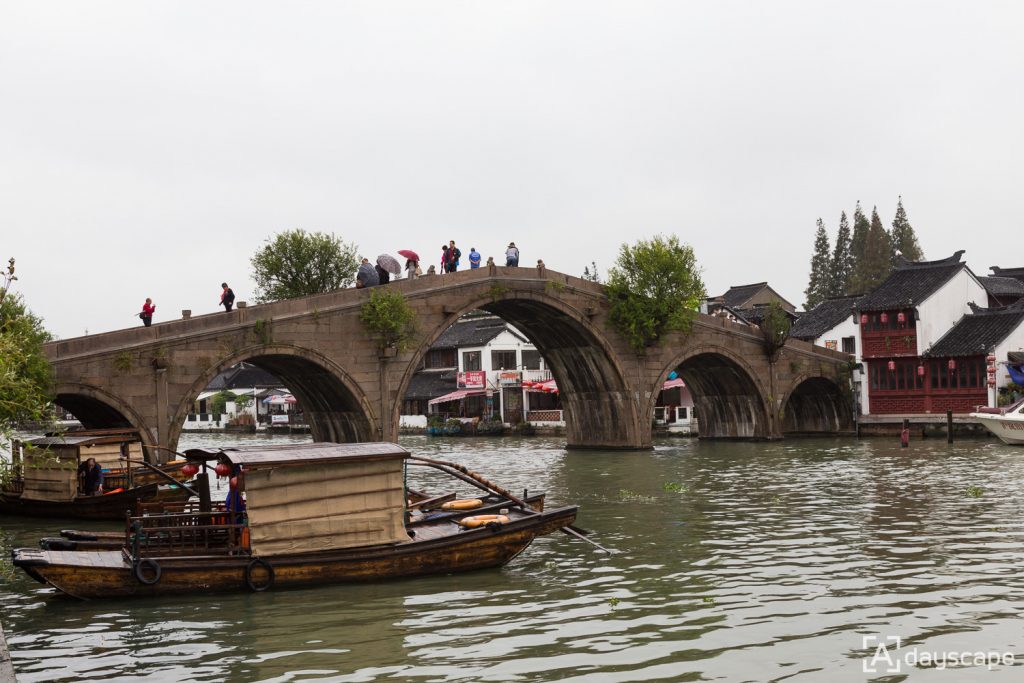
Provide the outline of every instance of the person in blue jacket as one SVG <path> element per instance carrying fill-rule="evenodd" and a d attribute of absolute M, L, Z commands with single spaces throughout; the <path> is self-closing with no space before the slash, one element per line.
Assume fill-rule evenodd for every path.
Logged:
<path fill-rule="evenodd" d="M 475 269 L 480 267 L 481 257 L 480 253 L 475 250 L 475 247 L 471 247 L 471 250 L 469 255 L 470 267 L 471 269 Z"/>

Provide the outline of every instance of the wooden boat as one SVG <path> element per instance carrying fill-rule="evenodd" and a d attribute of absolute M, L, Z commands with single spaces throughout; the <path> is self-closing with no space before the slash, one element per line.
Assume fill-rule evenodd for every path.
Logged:
<path fill-rule="evenodd" d="M 1004 443 L 1009 445 L 1024 446 L 1024 399 L 1004 408 L 993 408 L 979 407 L 977 412 L 968 415 L 984 426 Z"/>
<path fill-rule="evenodd" d="M 502 566 L 524 551 L 537 536 L 572 527 L 577 506 L 541 510 L 458 465 L 411 456 L 404 448 L 391 443 L 321 444 L 190 450 L 186 455 L 205 469 L 197 478 L 201 502 L 209 511 L 132 516 L 120 549 L 71 551 L 23 548 L 13 551 L 13 563 L 39 581 L 77 598 L 99 598 L 159 595 L 184 591 L 269 590 L 342 582 L 385 580 Z M 489 493 L 475 509 L 436 512 L 419 500 L 411 508 L 404 483 L 407 466 L 429 466 L 475 484 Z M 228 512 L 209 509 L 206 462 L 218 458 L 220 473 L 230 473 L 246 494 L 246 510 Z"/>
<path fill-rule="evenodd" d="M 162 486 L 155 481 L 133 482 L 132 444 L 137 442 L 137 434 L 129 435 L 122 430 L 115 433 L 81 433 L 12 442 L 12 459 L 9 472 L 0 489 L 0 513 L 39 517 L 123 520 L 126 513 L 134 510 L 139 502 L 147 500 L 175 501 L 187 498 L 190 493 L 173 475 L 156 470 L 154 476 L 173 486 Z M 78 466 L 89 458 L 94 458 L 101 467 L 112 462 L 120 464 L 125 473 L 123 478 L 104 479 L 104 492 L 100 495 L 86 495 L 80 489 Z M 141 450 L 137 450 L 137 457 L 144 467 L 151 467 L 142 460 Z M 123 454 L 123 463 L 118 462 Z"/>
<path fill-rule="evenodd" d="M 124 531 L 98 531 L 63 529 L 58 537 L 42 537 L 39 542 L 41 549 L 70 551 L 87 550 L 119 550 L 125 545 L 126 535 Z M 408 501 L 409 525 L 415 525 L 463 516 L 464 512 L 442 510 L 441 505 L 456 498 L 454 493 L 433 496 L 408 489 Z M 198 512 L 198 502 L 194 500 L 185 503 L 173 503 L 169 505 L 160 503 L 145 503 L 138 506 L 138 514 L 183 513 Z M 475 514 L 493 514 L 513 504 L 508 498 L 489 492 L 481 499 L 481 505 L 473 510 Z M 544 493 L 532 495 L 526 492 L 522 498 L 531 509 L 542 513 L 546 497 Z M 224 512 L 224 505 L 214 505 L 214 511 Z"/>

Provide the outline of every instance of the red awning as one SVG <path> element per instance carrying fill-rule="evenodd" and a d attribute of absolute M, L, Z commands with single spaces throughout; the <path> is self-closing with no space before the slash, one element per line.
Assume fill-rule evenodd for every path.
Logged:
<path fill-rule="evenodd" d="M 440 403 L 455 401 L 460 400 L 468 396 L 475 395 L 479 395 L 487 393 L 485 389 L 461 389 L 433 399 L 428 402 L 428 405 L 434 405 Z"/>
<path fill-rule="evenodd" d="M 551 379 L 543 382 L 531 381 L 525 381 L 521 384 L 530 392 L 543 393 L 558 393 L 559 391 L 555 379 Z"/>

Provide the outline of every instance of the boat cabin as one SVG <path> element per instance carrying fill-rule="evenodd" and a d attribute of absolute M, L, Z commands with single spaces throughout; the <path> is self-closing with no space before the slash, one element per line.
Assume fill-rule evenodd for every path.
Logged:
<path fill-rule="evenodd" d="M 93 457 L 105 473 L 105 489 L 130 486 L 128 473 L 133 461 L 137 463 L 143 459 L 142 443 L 136 430 L 94 430 L 12 441 L 11 477 L 5 489 L 6 493 L 20 493 L 24 499 L 59 502 L 73 500 L 81 493 L 78 469 L 80 464 Z"/>
<path fill-rule="evenodd" d="M 229 550 L 246 548 L 255 556 L 269 556 L 406 542 L 410 538 L 405 526 L 406 519 L 405 462 L 410 452 L 393 443 L 359 443 L 349 444 L 314 443 L 288 446 L 261 446 L 215 449 L 193 449 L 185 452 L 186 458 L 204 469 L 197 479 L 201 499 L 209 500 L 208 473 L 212 468 L 217 476 L 227 477 L 232 488 L 229 497 L 245 491 L 244 515 L 230 504 L 227 515 L 205 511 L 200 513 L 213 515 L 210 521 L 229 530 L 246 529 L 236 542 L 228 542 Z"/>

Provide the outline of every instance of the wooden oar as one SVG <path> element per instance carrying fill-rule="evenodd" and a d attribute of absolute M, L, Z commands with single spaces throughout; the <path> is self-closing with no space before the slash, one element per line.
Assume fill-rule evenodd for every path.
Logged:
<path fill-rule="evenodd" d="M 507 498 L 528 514 L 540 514 L 525 502 L 506 490 L 463 466 L 453 462 L 436 460 L 420 456 L 410 455 L 410 459 L 422 462 L 446 471 L 460 479 L 467 480 L 501 496 Z M 585 536 L 583 531 L 572 526 L 559 527 L 563 533 L 590 543 L 602 551 L 612 555 L 613 552 Z"/>
<path fill-rule="evenodd" d="M 155 466 L 147 462 L 143 459 L 139 463 L 167 479 L 172 483 L 183 488 L 188 491 L 193 495 L 199 497 L 199 493 L 195 490 L 183 482 L 179 481 L 162 470 Z M 167 451 L 176 455 L 183 455 L 170 449 L 158 446 L 148 446 L 146 447 Z"/>

